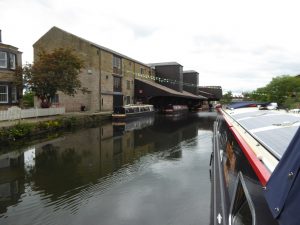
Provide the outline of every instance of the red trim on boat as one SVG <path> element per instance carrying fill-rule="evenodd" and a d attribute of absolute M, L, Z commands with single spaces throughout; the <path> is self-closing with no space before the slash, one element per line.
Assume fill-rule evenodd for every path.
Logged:
<path fill-rule="evenodd" d="M 256 156 L 249 145 L 247 143 L 241 136 L 237 130 L 233 127 L 230 127 L 230 129 L 234 135 L 237 141 L 245 155 L 247 159 L 251 165 L 254 171 L 258 177 L 262 185 L 265 186 L 271 175 L 271 174 L 269 171 L 263 164 Z"/>
<path fill-rule="evenodd" d="M 218 109 L 218 112 L 222 114 L 224 119 L 225 119 L 226 122 L 229 128 L 233 126 L 230 120 L 226 117 L 224 112 L 220 109 Z"/>
<path fill-rule="evenodd" d="M 224 112 L 221 110 L 218 111 L 223 115 L 223 116 L 229 128 L 232 132 L 234 134 L 235 138 L 240 146 L 245 155 L 247 159 L 251 165 L 258 178 L 263 186 L 265 186 L 271 175 L 270 171 L 266 168 L 262 162 L 258 159 L 254 153 L 251 148 L 239 133 L 233 126 L 230 120 L 225 116 L 225 112 Z"/>

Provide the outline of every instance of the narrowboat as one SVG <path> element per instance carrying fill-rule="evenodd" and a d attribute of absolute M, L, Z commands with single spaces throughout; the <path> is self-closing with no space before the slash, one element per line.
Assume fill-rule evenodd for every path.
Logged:
<path fill-rule="evenodd" d="M 140 105 L 135 105 L 131 104 L 133 105 L 124 105 L 126 106 L 115 107 L 114 112 L 112 115 L 112 119 L 115 121 L 125 120 L 130 118 L 139 117 L 147 115 L 154 114 L 154 106 L 152 105 L 146 105 L 138 104 Z"/>
<path fill-rule="evenodd" d="M 299 172 L 300 164 L 300 115 L 278 110 L 260 110 L 260 105 L 243 108 L 240 103 L 238 107 L 230 106 L 226 109 L 219 108 L 217 118 L 214 124 L 213 141 L 213 150 L 210 163 L 211 167 L 210 173 L 211 177 L 211 225 L 271 225 L 275 224 L 286 225 L 300 225 L 300 176 Z"/>

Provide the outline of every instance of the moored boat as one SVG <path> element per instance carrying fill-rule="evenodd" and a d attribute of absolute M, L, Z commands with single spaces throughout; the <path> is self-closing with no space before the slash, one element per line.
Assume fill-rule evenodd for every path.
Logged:
<path fill-rule="evenodd" d="M 139 117 L 151 114 L 154 114 L 154 106 L 152 105 L 135 105 L 131 104 L 133 105 L 128 105 L 117 107 L 114 109 L 114 113 L 112 115 L 112 119 L 116 121 L 121 120 L 125 120 L 130 118 Z"/>
<path fill-rule="evenodd" d="M 213 151 L 211 161 L 212 194 L 211 209 L 211 225 L 216 224 L 227 224 L 231 225 L 246 224 L 270 225 L 274 224 L 289 225 L 295 225 L 300 223 L 300 216 L 298 206 L 300 202 L 300 177 L 299 173 L 300 161 L 300 116 L 294 114 L 276 110 L 258 110 L 262 107 L 252 107 L 250 108 L 243 108 L 235 109 L 229 106 L 227 110 L 223 109 L 219 109 L 219 115 L 214 125 L 213 146 Z"/>

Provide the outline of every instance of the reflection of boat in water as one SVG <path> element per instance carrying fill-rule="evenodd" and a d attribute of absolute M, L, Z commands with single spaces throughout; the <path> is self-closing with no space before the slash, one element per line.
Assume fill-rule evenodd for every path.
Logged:
<path fill-rule="evenodd" d="M 168 105 L 164 108 L 163 108 L 162 112 L 165 114 L 172 114 L 185 113 L 189 111 L 187 110 L 189 110 L 187 105 L 170 105 L 172 104 Z"/>
<path fill-rule="evenodd" d="M 152 105 L 124 105 L 126 106 L 115 107 L 114 112 L 112 115 L 112 119 L 115 121 L 117 121 L 124 120 L 129 118 L 140 117 L 151 114 L 154 114 L 154 106 Z"/>
<path fill-rule="evenodd" d="M 112 125 L 115 127 L 122 127 L 124 131 L 130 131 L 135 130 L 142 129 L 149 126 L 153 125 L 155 119 L 154 115 L 150 115 L 142 117 L 135 119 L 137 120 L 127 121 L 122 121 L 112 122 Z"/>
<path fill-rule="evenodd" d="M 242 224 L 257 224 L 262 225 L 269 224 L 294 225 L 299 224 L 300 218 L 299 210 L 300 194 L 300 180 L 299 169 L 300 154 L 299 150 L 300 140 L 300 116 L 277 111 L 266 110 L 262 111 L 252 107 L 228 110 L 220 110 L 220 114 L 217 119 L 214 125 L 213 150 L 211 164 L 212 188 L 211 217 L 211 224 L 229 224 L 233 225 Z"/>

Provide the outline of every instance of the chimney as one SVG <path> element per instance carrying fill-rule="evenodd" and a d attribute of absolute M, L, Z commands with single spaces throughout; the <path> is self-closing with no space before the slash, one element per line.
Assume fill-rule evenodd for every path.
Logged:
<path fill-rule="evenodd" d="M 0 31 L 0 43 L 2 43 L 2 41 L 1 30 Z"/>

